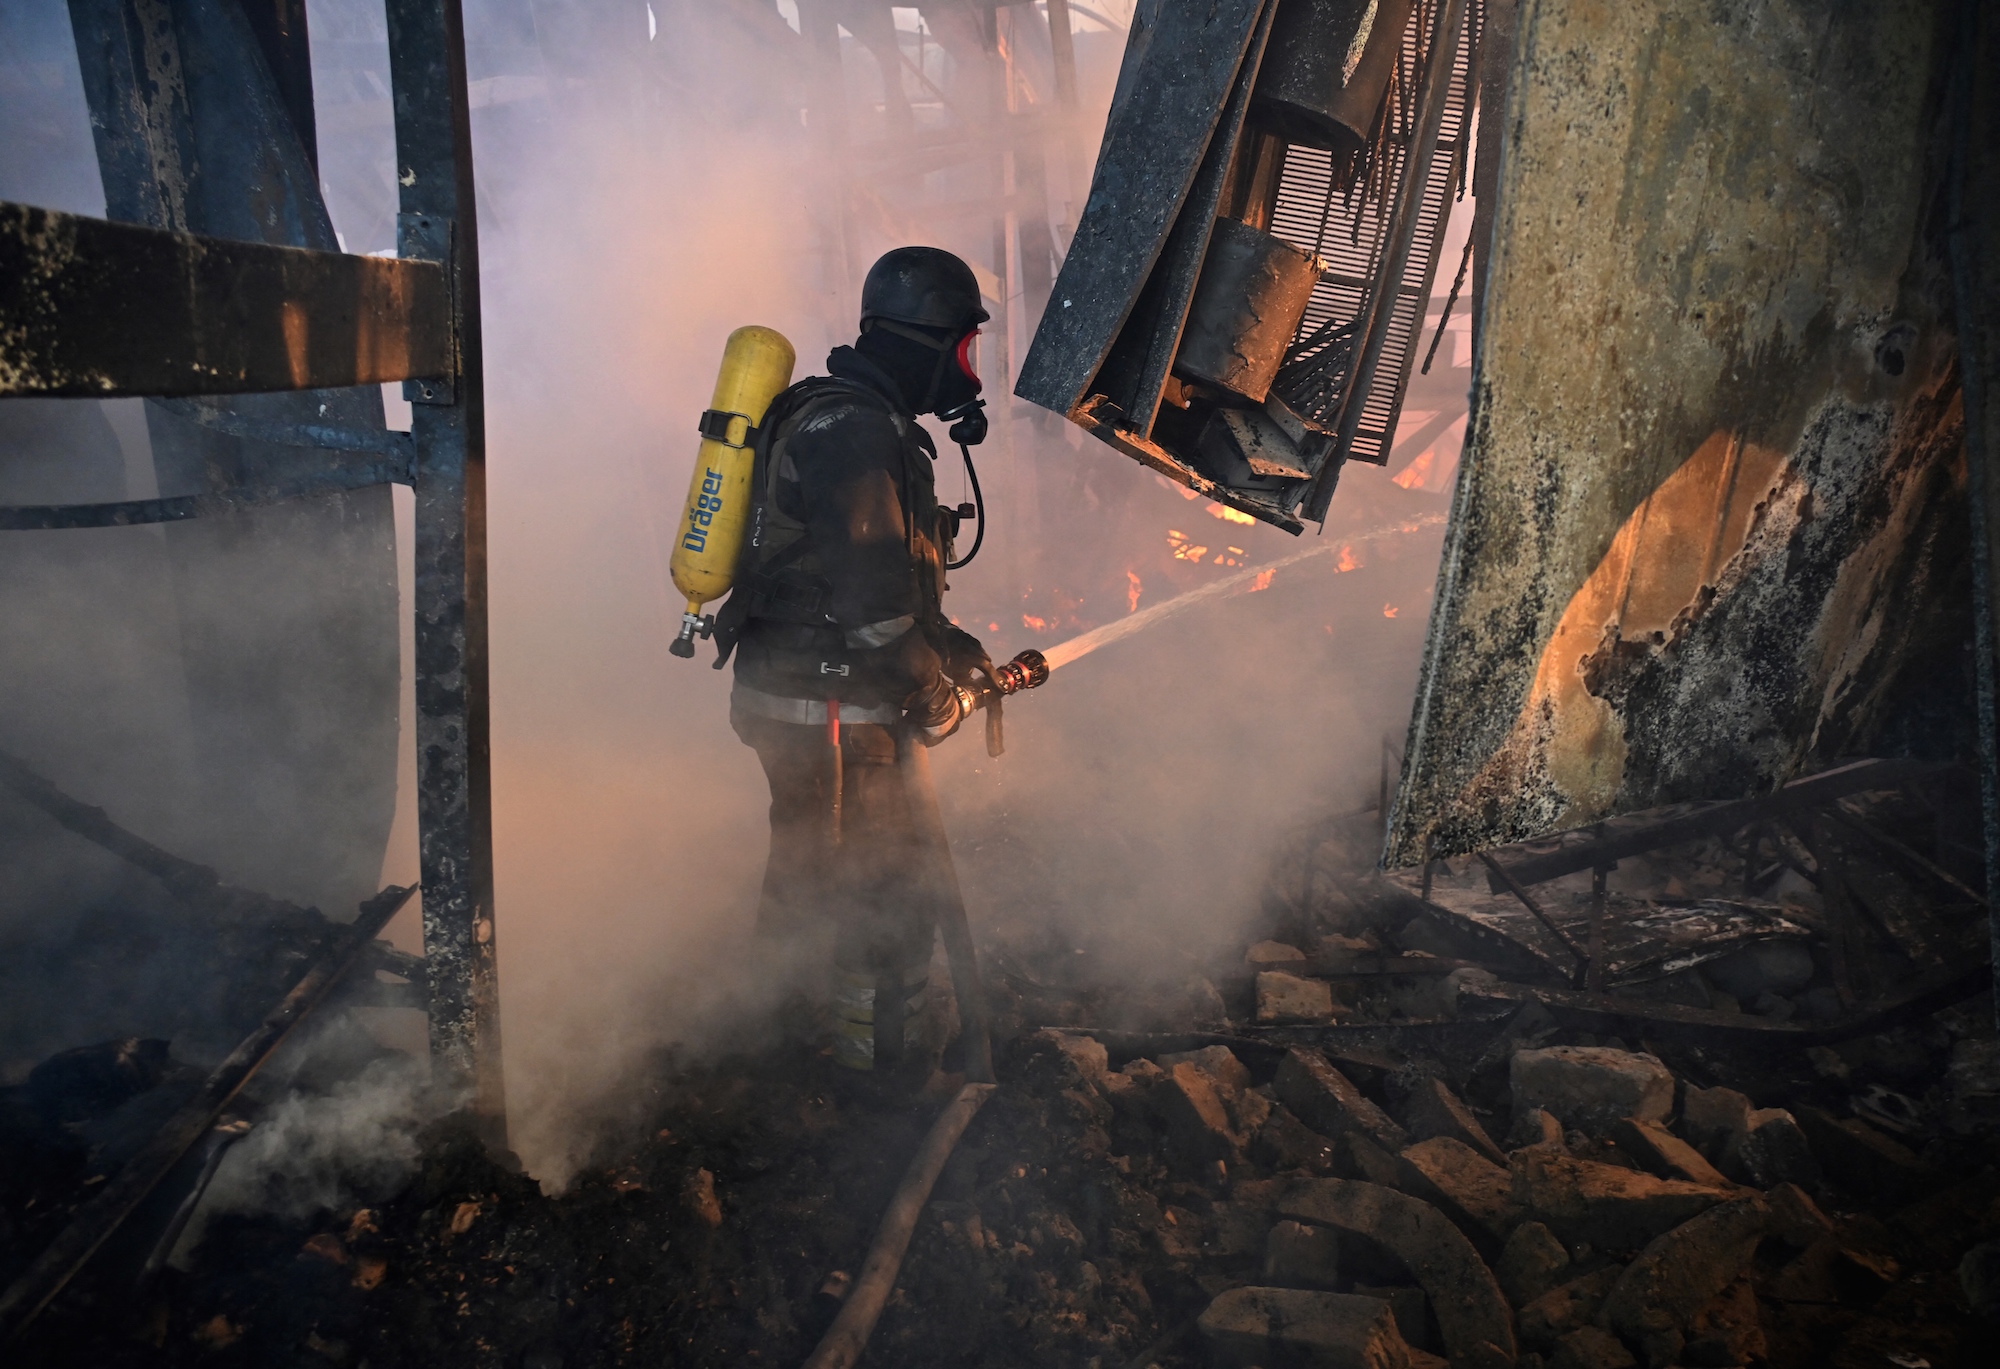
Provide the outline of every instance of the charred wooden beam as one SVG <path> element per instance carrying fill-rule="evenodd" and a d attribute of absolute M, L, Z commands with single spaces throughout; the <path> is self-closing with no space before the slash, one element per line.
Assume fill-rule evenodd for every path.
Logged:
<path fill-rule="evenodd" d="M 1556 850 L 1509 856 L 1505 847 L 1491 851 L 1489 883 L 1494 893 L 1506 892 L 1508 877 L 1522 885 L 1531 885 L 1617 862 L 1656 849 L 1740 829 L 1752 822 L 1806 812 L 1850 794 L 1895 788 L 1947 768 L 1937 763 L 1906 759 L 1863 760 L 1795 780 L 1771 794 L 1756 798 L 1697 805 L 1668 817 L 1614 819 L 1555 838 Z"/>
<path fill-rule="evenodd" d="M 182 859 L 130 832 L 110 820 L 104 810 L 72 798 L 53 783 L 16 758 L 0 752 L 0 783 L 72 832 L 96 844 L 156 878 L 184 902 L 197 902 L 216 891 L 220 879 L 215 869 Z"/>
<path fill-rule="evenodd" d="M 0 202 L 0 397 L 234 394 L 348 386 L 451 374 L 454 364 L 446 270 L 436 261 L 394 260 L 204 237 Z"/>
<path fill-rule="evenodd" d="M 325 999 L 329 991 L 417 889 L 391 886 L 363 904 L 359 915 L 329 951 L 316 962 L 245 1040 L 219 1065 L 193 1097 L 164 1124 L 149 1143 L 104 1185 L 26 1270 L 0 1296 L 0 1340 L 13 1340 L 49 1304 L 194 1144 L 213 1128 L 224 1110 L 295 1027 Z"/>

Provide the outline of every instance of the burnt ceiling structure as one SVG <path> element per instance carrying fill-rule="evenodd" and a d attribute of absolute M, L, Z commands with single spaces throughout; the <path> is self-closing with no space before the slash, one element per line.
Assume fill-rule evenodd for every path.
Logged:
<path fill-rule="evenodd" d="M 1015 387 L 1018 395 L 1065 417 L 1148 468 L 1235 509 L 1292 532 L 1325 518 L 1346 461 L 1388 462 L 1453 206 L 1467 191 L 1484 4 L 1479 0 L 1226 0 L 1207 8 L 1157 3 L 1138 6 L 1085 210 Z"/>

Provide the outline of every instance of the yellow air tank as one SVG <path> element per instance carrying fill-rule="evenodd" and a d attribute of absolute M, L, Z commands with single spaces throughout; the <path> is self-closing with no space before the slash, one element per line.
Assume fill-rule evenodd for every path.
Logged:
<path fill-rule="evenodd" d="M 671 579 L 688 601 L 680 634 L 669 650 L 678 657 L 692 658 L 695 635 L 709 636 L 714 619 L 702 617 L 703 604 L 723 597 L 731 588 L 751 504 L 751 482 L 754 457 L 752 431 L 763 418 L 773 399 L 789 386 L 796 355 L 792 346 L 777 330 L 748 325 L 733 332 L 727 341 L 712 401 L 698 428 L 703 437 L 670 563 Z"/>

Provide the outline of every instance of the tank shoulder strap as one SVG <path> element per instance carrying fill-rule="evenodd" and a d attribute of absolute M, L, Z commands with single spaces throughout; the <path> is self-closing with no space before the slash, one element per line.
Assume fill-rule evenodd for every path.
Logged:
<path fill-rule="evenodd" d="M 893 416 L 896 410 L 871 388 L 836 377 L 814 376 L 799 381 L 775 397 L 751 438 L 753 454 L 751 523 L 734 576 L 735 588 L 718 612 L 713 633 L 719 653 L 713 668 L 724 669 L 746 622 L 756 613 L 784 608 L 815 616 L 821 608 L 819 586 L 793 582 L 804 568 L 796 567 L 812 550 L 804 528 L 782 514 L 775 501 L 775 475 L 782 443 L 807 411 L 833 401 L 859 402 Z"/>

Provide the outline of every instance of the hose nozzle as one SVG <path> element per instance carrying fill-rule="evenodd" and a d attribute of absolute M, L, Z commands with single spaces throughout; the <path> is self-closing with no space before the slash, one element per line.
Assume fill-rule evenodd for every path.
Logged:
<path fill-rule="evenodd" d="M 1040 686 L 1049 679 L 1050 669 L 1043 654 L 1031 647 L 1019 653 L 1009 662 L 994 669 L 993 677 L 1000 694 L 1008 695 Z"/>

